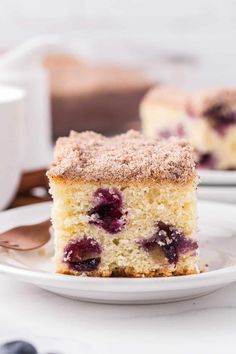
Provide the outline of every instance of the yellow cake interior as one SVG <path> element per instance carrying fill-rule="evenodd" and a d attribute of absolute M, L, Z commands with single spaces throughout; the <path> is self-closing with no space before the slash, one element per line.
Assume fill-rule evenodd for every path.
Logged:
<path fill-rule="evenodd" d="M 89 276 L 102 276 L 106 277 L 116 275 L 135 277 L 167 276 L 183 274 L 199 273 L 199 260 L 197 252 L 186 253 L 180 256 L 177 264 L 169 264 L 161 251 L 151 254 L 141 249 L 139 241 L 152 236 L 154 232 L 155 224 L 160 221 L 173 225 L 184 234 L 186 238 L 196 239 L 196 183 L 194 179 L 185 184 L 173 182 L 152 183 L 143 181 L 138 183 L 115 183 L 80 181 L 50 177 L 51 192 L 54 200 L 52 213 L 52 217 L 55 239 L 55 257 L 56 271 L 60 273 L 80 275 L 80 273 L 70 269 L 63 259 L 63 253 L 66 246 L 71 240 L 76 240 L 85 236 L 94 238 L 102 246 L 101 261 L 98 270 L 85 273 Z M 111 234 L 102 228 L 89 223 L 88 212 L 94 203 L 93 196 L 97 188 L 116 189 L 122 195 L 123 209 L 127 216 L 125 226 L 119 233 Z"/>
<path fill-rule="evenodd" d="M 198 119 L 198 121 L 191 124 L 189 124 L 187 132 L 188 132 L 189 139 L 194 147 L 198 153 L 203 154 L 209 153 L 213 154 L 216 168 L 224 170 L 236 168 L 236 126 L 231 127 L 222 135 L 213 129 L 211 127 L 207 121 L 203 119 Z"/>
<path fill-rule="evenodd" d="M 168 129 L 174 131 L 176 126 L 180 124 L 186 124 L 186 115 L 183 109 L 173 106 L 168 106 L 164 104 L 157 104 L 154 102 L 144 102 L 140 105 L 140 114 L 142 126 L 142 130 L 145 136 L 152 137 L 158 137 L 158 133 L 163 130 Z"/>

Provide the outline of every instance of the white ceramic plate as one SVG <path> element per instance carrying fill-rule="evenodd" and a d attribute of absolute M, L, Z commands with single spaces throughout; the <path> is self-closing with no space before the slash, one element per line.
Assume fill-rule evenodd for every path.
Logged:
<path fill-rule="evenodd" d="M 84 301 L 121 304 L 158 303 L 183 300 L 200 296 L 216 290 L 236 280 L 236 206 L 203 201 L 199 203 L 199 212 L 201 259 L 203 265 L 209 263 L 209 271 L 198 275 L 182 276 L 166 278 L 133 279 L 125 278 L 96 278 L 76 277 L 64 275 L 54 274 L 52 258 L 53 248 L 50 242 L 45 249 L 32 252 L 17 252 L 13 251 L 0 253 L 0 272 L 25 282 L 33 284 L 56 294 Z M 36 205 L 18 208 L 0 213 L 0 231 L 16 225 L 40 221 L 49 216 L 50 210 L 50 202 Z"/>
<path fill-rule="evenodd" d="M 200 185 L 197 190 L 199 200 L 200 199 L 210 201 L 215 201 L 229 203 L 235 203 L 236 205 L 236 185 L 234 186 L 218 186 L 210 185 L 212 186 L 204 185 Z"/>
<path fill-rule="evenodd" d="M 199 170 L 200 179 L 200 183 L 203 185 L 214 185 L 231 186 L 235 185 L 236 187 L 236 171 L 224 171 L 206 170 Z"/>

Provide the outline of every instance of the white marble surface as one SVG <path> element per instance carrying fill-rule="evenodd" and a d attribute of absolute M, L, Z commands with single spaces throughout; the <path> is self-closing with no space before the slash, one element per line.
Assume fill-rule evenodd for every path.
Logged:
<path fill-rule="evenodd" d="M 146 353 L 181 354 L 212 354 L 236 354 L 235 342 L 236 320 L 236 284 L 231 285 L 210 295 L 196 299 L 177 303 L 157 305 L 127 306 L 93 304 L 78 302 L 56 296 L 32 286 L 9 279 L 1 275 L 0 280 L 0 340 L 16 337 L 22 337 L 36 341 L 42 348 L 46 348 L 45 343 L 57 343 L 61 349 L 61 354 L 82 354 L 86 353 L 112 354 L 129 353 L 142 354 Z"/>

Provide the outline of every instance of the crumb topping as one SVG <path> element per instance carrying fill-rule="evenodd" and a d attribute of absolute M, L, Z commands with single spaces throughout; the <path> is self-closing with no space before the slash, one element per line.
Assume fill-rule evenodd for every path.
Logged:
<path fill-rule="evenodd" d="M 188 93 L 173 87 L 163 86 L 157 86 L 150 90 L 149 91 L 144 97 L 141 104 L 145 105 L 146 103 L 149 104 L 166 104 L 181 108 L 187 106 L 189 99 L 189 95 Z"/>
<path fill-rule="evenodd" d="M 144 138 L 141 134 L 136 131 L 131 130 L 124 134 L 109 138 L 90 131 L 78 133 L 72 131 L 69 137 L 59 138 L 56 144 L 55 153 L 55 161 L 48 173 L 48 177 L 58 177 L 90 181 L 139 181 L 143 180 L 162 181 L 167 181 L 185 183 L 196 177 L 195 165 L 192 148 L 186 141 L 173 138 L 164 141 L 158 141 L 154 139 Z"/>
<path fill-rule="evenodd" d="M 163 86 L 152 89 L 147 93 L 142 102 L 142 105 L 157 104 L 167 104 L 174 107 L 182 109 L 188 112 L 189 114 L 194 116 L 205 117 L 207 112 L 213 107 L 222 105 L 226 107 L 228 106 L 236 109 L 236 88 L 227 88 L 213 89 L 197 91 L 192 91 L 186 92 L 176 88 Z"/>
<path fill-rule="evenodd" d="M 224 88 L 220 89 L 214 89 L 201 91 L 194 93 L 191 97 L 191 103 L 190 101 L 191 108 L 193 112 L 196 116 L 207 116 L 207 112 L 213 108 L 215 107 L 224 106 L 227 110 L 227 107 L 236 109 L 236 89 L 230 88 Z"/>

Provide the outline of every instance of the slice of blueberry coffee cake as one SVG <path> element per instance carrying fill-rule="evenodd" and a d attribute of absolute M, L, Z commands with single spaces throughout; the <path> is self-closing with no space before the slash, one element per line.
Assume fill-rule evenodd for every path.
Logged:
<path fill-rule="evenodd" d="M 166 141 L 145 138 L 136 131 L 130 131 L 125 134 L 110 138 L 91 132 L 78 133 L 72 132 L 69 137 L 61 138 L 57 141 L 55 152 L 55 161 L 48 173 L 53 201 L 52 219 L 55 235 L 55 255 L 56 269 L 58 273 L 104 277 L 117 276 L 140 277 L 166 276 L 199 273 L 198 245 L 196 238 L 196 191 L 197 179 L 192 150 L 187 142 L 173 138 Z"/>
<path fill-rule="evenodd" d="M 227 170 L 236 169 L 236 89 L 217 89 L 205 91 L 188 93 L 175 89 L 162 87 L 153 89 L 146 95 L 141 104 L 140 109 L 143 133 L 149 137 L 153 137 L 166 138 L 173 135 L 188 138 L 195 150 L 200 167 Z"/>

